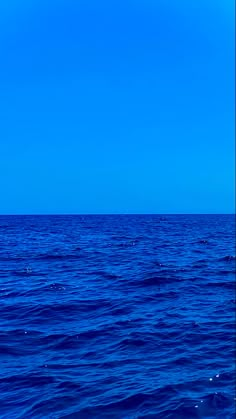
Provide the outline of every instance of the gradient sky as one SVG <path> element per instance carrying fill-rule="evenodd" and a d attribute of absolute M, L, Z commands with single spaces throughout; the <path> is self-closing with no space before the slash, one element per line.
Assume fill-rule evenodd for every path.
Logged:
<path fill-rule="evenodd" d="M 234 212 L 234 0 L 111 0 L 7 0 L 0 3 L 0 116 L 0 214 L 41 213 L 225 213 Z"/>

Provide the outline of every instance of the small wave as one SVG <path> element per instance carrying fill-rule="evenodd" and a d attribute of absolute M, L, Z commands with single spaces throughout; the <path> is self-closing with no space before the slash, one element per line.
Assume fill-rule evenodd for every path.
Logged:
<path fill-rule="evenodd" d="M 130 338 L 126 338 L 119 343 L 119 347 L 123 348 L 132 347 L 143 347 L 147 345 L 147 339 Z"/>
<path fill-rule="evenodd" d="M 58 261 L 74 259 L 78 259 L 80 257 L 76 254 L 43 254 L 35 257 L 36 260 L 45 261 Z"/>
<path fill-rule="evenodd" d="M 0 262 L 21 262 L 25 260 L 25 258 L 21 256 L 13 255 L 0 255 Z"/>
<path fill-rule="evenodd" d="M 151 276 L 144 279 L 143 280 L 133 281 L 132 284 L 138 287 L 151 287 L 156 286 L 160 287 L 162 285 L 178 282 L 179 282 L 179 279 L 173 275 L 171 276 L 164 276 L 166 275 L 161 276 L 153 275 L 155 276 Z"/>
<path fill-rule="evenodd" d="M 66 315 L 68 319 L 72 319 L 79 315 L 81 316 L 85 316 L 89 314 L 110 309 L 112 308 L 112 303 L 106 301 L 106 300 L 101 299 L 99 300 L 79 300 L 76 302 L 51 304 L 42 304 L 16 303 L 12 306 L 10 311 L 5 308 L 8 306 L 0 307 L 0 313 L 3 318 L 10 320 L 15 319 L 16 315 L 19 319 L 24 320 L 31 319 L 31 324 L 33 325 L 39 321 L 42 321 L 50 319 L 51 322 L 58 322 L 64 320 Z"/>
<path fill-rule="evenodd" d="M 92 329 L 94 330 L 89 330 L 72 335 L 61 334 L 57 334 L 46 336 L 40 339 L 42 344 L 48 345 L 55 350 L 60 351 L 76 349 L 81 347 L 81 344 L 85 343 L 89 341 L 95 341 L 96 339 L 103 338 L 105 334 L 107 340 L 110 337 L 109 330 L 99 329 L 101 330 Z"/>
<path fill-rule="evenodd" d="M 32 387 L 42 387 L 42 386 L 54 383 L 56 380 L 52 377 L 48 375 L 44 375 L 35 373 L 30 373 L 32 374 L 28 374 L 20 376 L 12 375 L 14 376 L 9 376 L 4 378 L 0 378 L 0 389 L 1 387 L 4 391 L 4 387 L 6 388 L 10 386 L 11 386 L 12 391 L 14 389 Z"/>
<path fill-rule="evenodd" d="M 93 407 L 89 407 L 83 408 L 79 411 L 75 413 L 62 416 L 62 419 L 68 419 L 79 418 L 83 419 L 91 417 L 97 419 L 101 417 L 119 419 L 117 418 L 123 417 L 123 413 L 126 412 L 126 415 L 134 413 L 134 416 L 130 417 L 136 417 L 135 411 L 136 413 L 138 409 L 147 408 L 152 409 L 156 404 L 158 400 L 162 402 L 178 394 L 177 388 L 171 385 L 167 385 L 162 388 L 149 393 L 143 392 L 138 392 L 134 394 L 131 394 L 117 401 L 106 404 L 101 404 Z"/>
<path fill-rule="evenodd" d="M 219 418 L 227 417 L 226 409 L 233 406 L 233 398 L 228 395 L 221 392 L 215 392 L 205 396 L 204 396 L 199 400 L 196 401 L 188 399 L 183 400 L 177 408 L 163 410 L 159 416 L 162 419 L 178 419 L 211 418 L 221 417 Z"/>
<path fill-rule="evenodd" d="M 11 271 L 11 275 L 13 276 L 22 277 L 32 277 L 37 276 L 40 274 L 31 270 L 23 269 L 25 270 L 19 271 L 15 270 Z"/>
<path fill-rule="evenodd" d="M 40 292 L 49 291 L 62 291 L 66 290 L 66 284 L 64 283 L 60 283 L 56 282 L 54 283 L 50 283 L 44 286 L 40 289 Z"/>
<path fill-rule="evenodd" d="M 15 357 L 19 356 L 26 355 L 26 350 L 25 348 L 17 347 L 11 346 L 13 345 L 3 344 L 1 342 L 0 347 L 0 353 L 2 357 L 6 357 L 10 356 Z"/>
<path fill-rule="evenodd" d="M 208 284 L 207 284 L 209 288 L 213 288 L 213 287 L 232 290 L 236 290 L 236 285 L 235 281 L 228 281 L 216 282 L 212 282 L 212 281 Z"/>
<path fill-rule="evenodd" d="M 232 262 L 236 260 L 236 256 L 234 255 L 229 255 L 225 256 L 219 259 L 219 261 Z"/>
<path fill-rule="evenodd" d="M 118 278 L 118 280 L 122 278 L 121 276 L 114 273 L 98 270 L 96 270 L 91 272 L 88 274 L 98 276 L 104 278 L 102 279 L 112 280 L 110 281 L 114 280 L 117 280 Z"/>

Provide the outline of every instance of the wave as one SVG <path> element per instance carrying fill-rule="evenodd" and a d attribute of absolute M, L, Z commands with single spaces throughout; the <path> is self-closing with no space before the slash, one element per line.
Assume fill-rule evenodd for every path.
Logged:
<path fill-rule="evenodd" d="M 227 255 L 221 258 L 219 258 L 219 261 L 226 262 L 234 262 L 236 260 L 236 256 L 234 255 Z"/>
<path fill-rule="evenodd" d="M 139 287 L 159 287 L 162 285 L 176 283 L 178 283 L 180 280 L 177 276 L 173 275 L 172 276 L 170 275 L 168 276 L 164 274 L 162 275 L 164 276 L 160 275 L 151 274 L 142 280 L 132 281 L 131 285 Z"/>

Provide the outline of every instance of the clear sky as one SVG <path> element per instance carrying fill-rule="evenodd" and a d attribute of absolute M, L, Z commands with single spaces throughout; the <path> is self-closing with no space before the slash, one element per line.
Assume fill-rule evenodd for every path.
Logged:
<path fill-rule="evenodd" d="M 7 0 L 0 3 L 0 213 L 226 213 L 234 211 L 234 0 Z"/>

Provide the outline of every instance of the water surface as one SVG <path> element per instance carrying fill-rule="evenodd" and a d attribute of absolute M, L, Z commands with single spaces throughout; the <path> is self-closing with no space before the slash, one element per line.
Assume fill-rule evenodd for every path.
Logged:
<path fill-rule="evenodd" d="M 235 232 L 234 217 L 229 215 L 113 216 L 0 216 L 0 341 L 1 366 L 0 373 L 0 419 L 54 418 L 80 418 L 141 418 L 178 419 L 189 418 L 235 418 L 235 412 Z"/>

